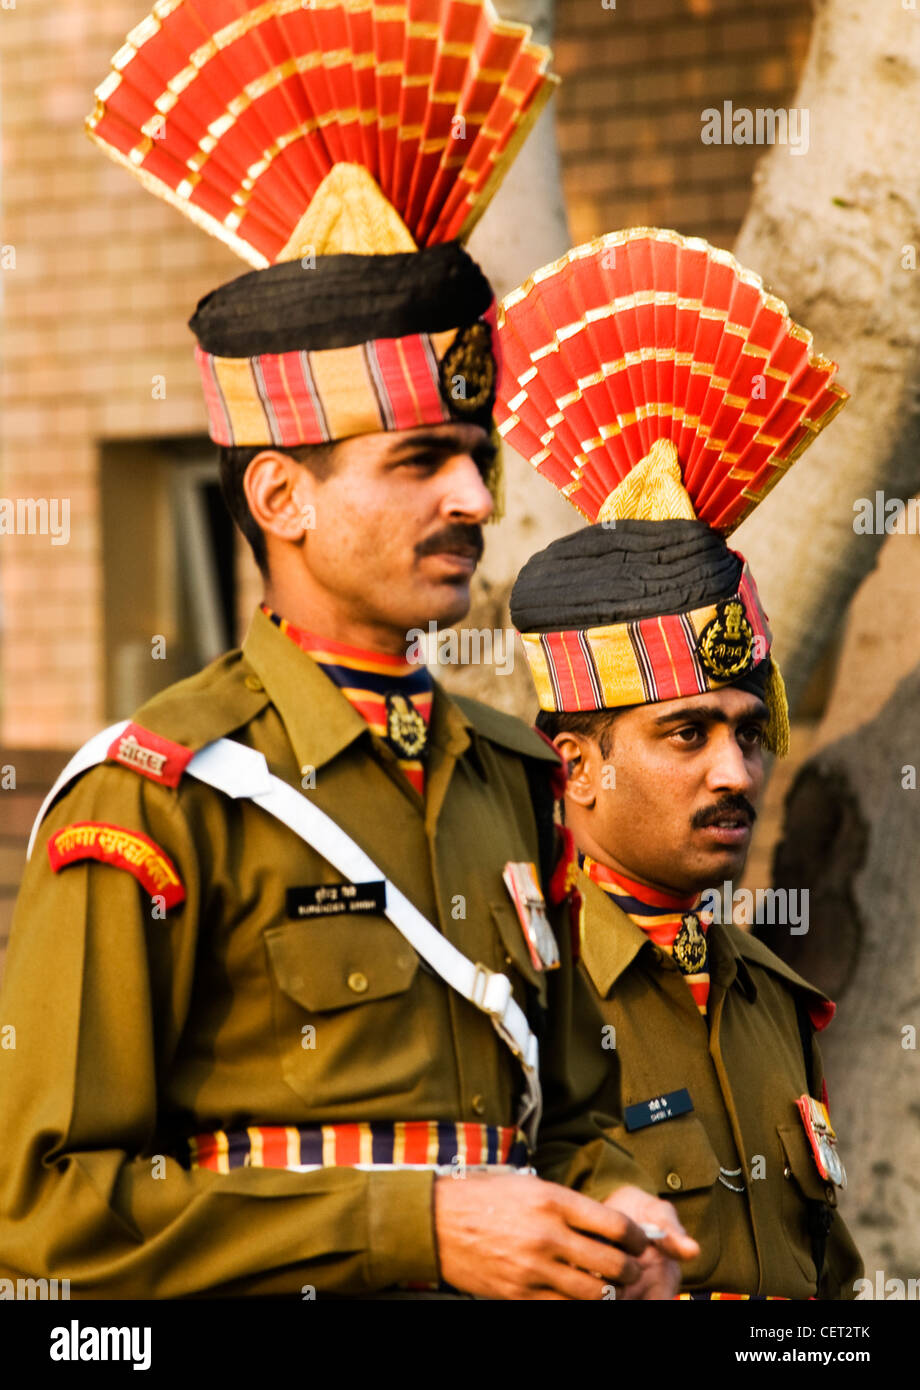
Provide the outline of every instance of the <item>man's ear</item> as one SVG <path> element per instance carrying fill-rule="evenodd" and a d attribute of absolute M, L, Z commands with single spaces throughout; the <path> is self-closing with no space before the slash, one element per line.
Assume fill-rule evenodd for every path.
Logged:
<path fill-rule="evenodd" d="M 586 808 L 592 808 L 596 800 L 596 782 L 599 753 L 592 740 L 571 732 L 562 732 L 555 737 L 553 741 L 567 767 L 568 775 L 565 791 L 566 799 Z"/>
<path fill-rule="evenodd" d="M 307 519 L 315 514 L 314 501 L 315 479 L 309 470 L 289 455 L 269 448 L 257 454 L 250 462 L 244 475 L 243 485 L 250 512 L 261 530 L 282 540 L 297 543 L 311 527 Z"/>

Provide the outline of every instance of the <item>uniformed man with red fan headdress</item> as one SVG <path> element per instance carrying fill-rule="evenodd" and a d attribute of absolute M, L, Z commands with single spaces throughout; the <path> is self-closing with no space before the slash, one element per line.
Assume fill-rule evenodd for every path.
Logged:
<path fill-rule="evenodd" d="M 265 597 L 242 646 L 89 741 L 63 772 L 38 818 L 11 936 L 2 1016 L 18 1030 L 0 1093 L 0 1272 L 68 1279 L 72 1296 L 168 1297 L 203 1294 L 386 1296 L 447 1286 L 468 1296 L 602 1299 L 615 1289 L 665 1297 L 676 1285 L 674 1260 L 696 1251 L 665 1202 L 624 1184 L 638 1171 L 594 1114 L 606 1062 L 594 1045 L 598 1025 L 548 891 L 557 857 L 550 784 L 559 760 L 531 730 L 474 702 L 452 699 L 406 655 L 411 629 L 463 617 L 497 482 L 491 433 L 498 364 L 492 289 L 461 245 L 550 86 L 546 54 L 522 26 L 501 24 L 485 0 L 409 0 L 405 3 L 161 2 L 116 55 L 88 126 L 95 141 L 153 191 L 235 249 L 255 268 L 204 298 L 190 322 L 226 496 L 263 572 Z M 625 1212 L 660 1229 L 652 1244 Z"/>
<path fill-rule="evenodd" d="M 830 1118 L 815 1032 L 827 1026 L 835 1006 L 730 918 L 733 891 L 745 864 L 767 753 L 787 752 L 789 713 L 769 628 L 751 571 L 725 540 L 846 401 L 831 363 L 813 354 L 810 336 L 729 254 L 668 231 L 633 228 L 579 247 L 507 296 L 499 321 L 505 368 L 496 415 L 500 432 L 593 523 L 551 544 L 525 564 L 512 592 L 512 619 L 522 637 L 541 706 L 537 722 L 568 763 L 563 815 L 580 857 L 582 969 L 605 1021 L 623 1115 L 614 1135 L 643 1169 L 648 1190 L 670 1197 L 701 1253 L 684 1268 L 684 1299 L 851 1298 L 862 1266 L 836 1207 L 845 1176 Z"/>

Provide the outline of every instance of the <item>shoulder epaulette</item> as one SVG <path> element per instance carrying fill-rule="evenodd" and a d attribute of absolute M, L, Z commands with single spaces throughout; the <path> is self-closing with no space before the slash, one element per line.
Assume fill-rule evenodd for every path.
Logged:
<path fill-rule="evenodd" d="M 177 787 L 185 770 L 195 751 L 155 733 L 131 721 L 113 740 L 106 753 L 106 761 L 113 761 L 161 785 L 173 788 Z"/>
<path fill-rule="evenodd" d="M 27 851 L 27 859 L 31 857 L 39 828 L 47 812 L 59 794 L 77 778 L 90 769 L 106 762 L 116 762 L 162 785 L 175 788 L 196 751 L 158 735 L 131 721 L 123 721 L 105 728 L 87 741 L 70 759 L 47 794 L 33 823 Z"/>
<path fill-rule="evenodd" d="M 495 709 L 477 700 L 451 693 L 450 698 L 460 709 L 479 734 L 492 742 L 527 757 L 558 764 L 560 755 L 544 736 L 518 718 Z"/>

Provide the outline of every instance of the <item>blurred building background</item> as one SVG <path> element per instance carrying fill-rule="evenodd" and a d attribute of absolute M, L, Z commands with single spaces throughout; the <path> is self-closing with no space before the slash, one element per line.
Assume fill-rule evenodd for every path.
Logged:
<path fill-rule="evenodd" d="M 258 594 L 254 567 L 231 533 L 217 494 L 216 451 L 209 441 L 187 319 L 202 294 L 248 268 L 103 156 L 83 135 L 83 119 L 123 37 L 144 15 L 143 0 L 24 0 L 0 11 L 0 356 L 0 498 L 68 501 L 69 535 L 65 545 L 46 535 L 0 535 L 0 762 L 16 779 L 0 776 L 0 954 L 21 869 L 24 840 L 40 796 L 71 749 L 107 722 L 122 717 L 156 689 L 196 669 L 238 639 Z M 742 222 L 761 148 L 700 145 L 701 111 L 729 99 L 745 107 L 790 105 L 809 40 L 812 11 L 798 0 L 618 0 L 615 26 L 601 0 L 557 0 L 556 69 L 564 80 L 556 100 L 565 189 L 573 241 L 635 224 L 671 226 L 730 247 Z M 835 735 L 872 716 L 916 657 L 915 642 L 902 635 L 903 661 L 867 662 L 917 581 L 916 543 L 894 536 L 851 610 L 848 628 L 813 683 L 795 729 L 795 756 L 771 787 L 748 877 L 766 885 L 781 796 L 799 757 L 813 748 L 822 715 L 833 710 Z"/>

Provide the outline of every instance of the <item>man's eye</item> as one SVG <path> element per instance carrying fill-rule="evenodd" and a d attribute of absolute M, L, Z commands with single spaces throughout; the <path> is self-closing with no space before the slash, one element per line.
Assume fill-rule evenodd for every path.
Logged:
<path fill-rule="evenodd" d="M 419 454 L 406 457 L 399 461 L 399 466 L 407 467 L 416 467 L 430 469 L 437 467 L 441 461 L 439 457 L 431 454 Z"/>
<path fill-rule="evenodd" d="M 672 736 L 681 742 L 689 745 L 698 741 L 702 736 L 702 730 L 697 726 L 693 725 L 674 730 Z"/>
<path fill-rule="evenodd" d="M 762 725 L 758 724 L 743 726 L 739 731 L 740 736 L 744 741 L 756 744 L 762 744 L 764 736 L 764 729 Z"/>

